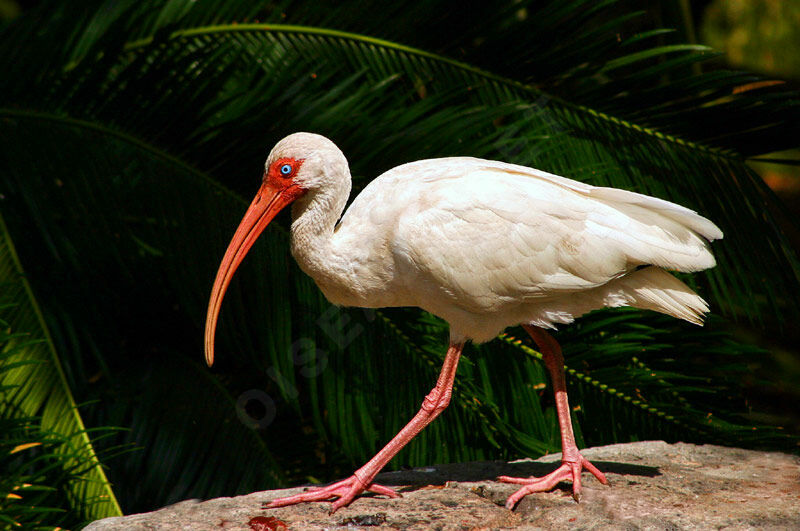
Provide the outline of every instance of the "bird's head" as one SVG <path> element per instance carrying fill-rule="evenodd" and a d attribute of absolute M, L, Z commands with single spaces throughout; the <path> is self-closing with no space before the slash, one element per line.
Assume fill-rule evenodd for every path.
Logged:
<path fill-rule="evenodd" d="M 345 198 L 349 192 L 350 181 L 348 165 L 344 155 L 332 141 L 320 135 L 309 133 L 294 133 L 279 141 L 271 151 L 265 163 L 262 184 L 239 225 L 224 255 L 215 279 L 208 307 L 205 332 L 205 355 L 208 366 L 213 365 L 215 330 L 222 300 L 234 273 L 260 234 L 277 214 L 288 205 L 300 199 L 307 200 L 346 187 Z"/>

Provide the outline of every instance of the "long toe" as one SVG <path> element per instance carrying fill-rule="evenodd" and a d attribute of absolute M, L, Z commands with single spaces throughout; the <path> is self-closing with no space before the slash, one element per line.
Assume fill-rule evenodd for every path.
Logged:
<path fill-rule="evenodd" d="M 582 488 L 581 475 L 584 468 L 591 473 L 603 484 L 608 485 L 608 481 L 603 473 L 581 455 L 577 461 L 564 461 L 559 468 L 543 477 L 534 477 L 522 478 L 506 476 L 501 476 L 496 479 L 502 482 L 524 485 L 507 499 L 506 507 L 510 509 L 514 508 L 520 500 L 529 494 L 548 491 L 552 489 L 559 483 L 563 481 L 572 481 L 572 495 L 576 501 L 580 501 Z"/>
<path fill-rule="evenodd" d="M 557 470 L 545 476 L 541 477 L 517 478 L 505 476 L 498 477 L 498 480 L 509 483 L 519 484 L 524 485 L 508 498 L 505 505 L 508 509 L 512 510 L 519 502 L 523 498 L 529 494 L 548 491 L 555 487 L 559 482 L 572 479 L 572 474 L 569 466 L 565 463 L 560 466 Z"/>
<path fill-rule="evenodd" d="M 348 505 L 360 494 L 366 490 L 390 497 L 401 497 L 398 493 L 391 488 L 372 483 L 365 488 L 358 478 L 351 476 L 351 477 L 325 487 L 314 487 L 305 492 L 291 496 L 275 499 L 266 504 L 264 508 L 277 508 L 305 502 L 314 502 L 335 500 L 331 507 L 331 514 L 341 508 Z"/>
<path fill-rule="evenodd" d="M 605 485 L 610 485 L 605 475 L 590 462 L 581 455 L 581 462 L 582 466 L 596 477 L 601 483 Z"/>

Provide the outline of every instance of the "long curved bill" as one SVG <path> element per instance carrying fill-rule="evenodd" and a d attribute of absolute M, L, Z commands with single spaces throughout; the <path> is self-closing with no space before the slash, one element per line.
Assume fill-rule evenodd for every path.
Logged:
<path fill-rule="evenodd" d="M 207 314 L 205 330 L 205 356 L 208 366 L 212 366 L 214 359 L 214 345 L 216 325 L 222 300 L 236 270 L 258 237 L 275 216 L 286 206 L 299 197 L 303 192 L 301 188 L 295 185 L 279 187 L 265 180 L 245 214 L 236 231 L 226 251 L 216 275 L 210 298 Z"/>

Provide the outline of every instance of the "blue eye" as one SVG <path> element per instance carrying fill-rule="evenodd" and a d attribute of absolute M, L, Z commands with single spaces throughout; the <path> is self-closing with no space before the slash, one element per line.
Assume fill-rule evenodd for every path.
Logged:
<path fill-rule="evenodd" d="M 289 164 L 285 164 L 280 167 L 280 173 L 283 175 L 289 175 L 292 171 L 292 166 Z"/>

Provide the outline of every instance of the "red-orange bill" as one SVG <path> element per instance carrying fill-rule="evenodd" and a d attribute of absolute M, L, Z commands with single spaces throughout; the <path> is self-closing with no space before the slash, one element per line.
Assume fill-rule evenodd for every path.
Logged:
<path fill-rule="evenodd" d="M 214 343 L 216 326 L 222 300 L 236 270 L 258 237 L 275 216 L 286 206 L 299 197 L 304 192 L 299 186 L 291 184 L 287 186 L 282 186 L 269 180 L 265 180 L 243 217 L 225 253 L 217 273 L 212 290 L 208 307 L 205 331 L 205 354 L 207 365 L 212 366 L 214 359 Z"/>

